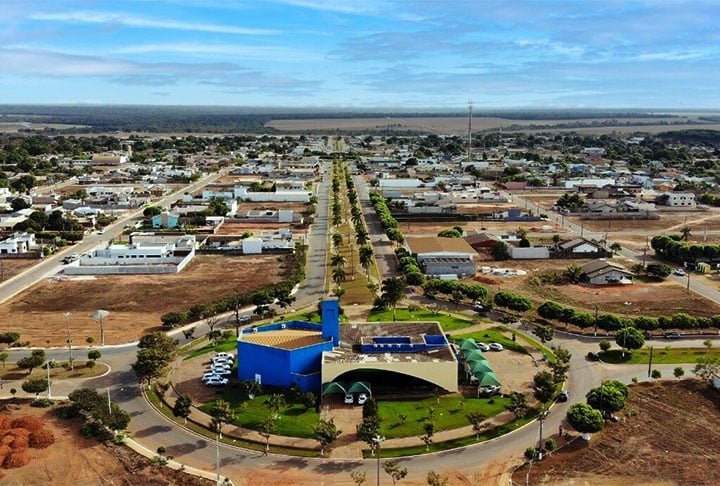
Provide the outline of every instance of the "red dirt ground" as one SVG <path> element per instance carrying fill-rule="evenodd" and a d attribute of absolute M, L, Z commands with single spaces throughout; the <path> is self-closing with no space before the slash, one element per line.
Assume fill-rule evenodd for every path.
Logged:
<path fill-rule="evenodd" d="M 617 414 L 621 418 L 618 423 L 607 422 L 603 432 L 593 435 L 590 441 L 577 439 L 568 447 L 557 450 L 531 468 L 529 477 L 531 485 L 630 484 L 667 485 L 717 485 L 720 481 L 720 471 L 717 467 L 717 451 L 720 446 L 720 429 L 716 425 L 720 417 L 720 394 L 706 383 L 696 380 L 644 383 L 633 386 L 624 410 Z M 523 467 L 514 473 L 513 478 L 519 484 L 526 484 L 527 468 Z M 565 440 L 554 437 L 561 445 Z"/>
<path fill-rule="evenodd" d="M 233 257 L 199 255 L 179 274 L 155 276 L 147 275 L 50 278 L 35 285 L 0 305 L 0 332 L 21 330 L 20 341 L 30 341 L 32 345 L 45 345 L 48 339 L 53 347 L 66 345 L 67 323 L 63 313 L 70 312 L 71 335 L 75 343 L 84 343 L 86 336 L 93 336 L 99 343 L 99 324 L 88 316 L 99 308 L 111 312 L 104 322 L 106 344 L 116 344 L 131 341 L 152 330 L 157 330 L 161 323 L 160 316 L 166 312 L 187 310 L 193 305 L 217 299 L 283 279 L 280 259 L 281 255 L 260 255 Z"/>

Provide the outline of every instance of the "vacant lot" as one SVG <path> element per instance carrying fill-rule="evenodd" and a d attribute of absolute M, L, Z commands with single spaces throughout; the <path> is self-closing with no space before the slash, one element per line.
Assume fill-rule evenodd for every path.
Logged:
<path fill-rule="evenodd" d="M 110 314 L 104 322 L 106 344 L 115 344 L 134 340 L 161 325 L 160 316 L 169 311 L 184 311 L 193 305 L 218 299 L 284 279 L 282 257 L 277 255 L 261 255 L 230 257 L 199 255 L 181 273 L 170 275 L 146 275 L 79 277 L 52 277 L 35 285 L 0 305 L 0 332 L 20 331 L 20 341 L 29 341 L 33 345 L 61 346 L 66 344 L 67 324 L 63 313 L 70 312 L 71 335 L 75 343 L 84 343 L 86 337 L 91 336 L 99 343 L 99 325 L 88 315 L 99 309 L 109 310 Z"/>
<path fill-rule="evenodd" d="M 553 453 L 531 468 L 529 485 L 622 484 L 671 485 L 714 485 L 720 483 L 720 471 L 717 467 L 717 451 L 720 446 L 720 430 L 716 425 L 720 417 L 720 394 L 698 379 L 677 382 L 644 383 L 632 386 L 630 396 L 618 423 L 608 422 L 604 431 L 593 435 L 589 442 L 578 438 L 568 446 Z M 521 468 L 512 477 L 518 484 L 526 484 L 527 468 Z M 554 437 L 561 445 L 565 440 Z"/>

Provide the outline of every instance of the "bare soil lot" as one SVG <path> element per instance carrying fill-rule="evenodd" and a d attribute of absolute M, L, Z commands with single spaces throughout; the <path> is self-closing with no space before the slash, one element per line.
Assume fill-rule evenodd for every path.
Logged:
<path fill-rule="evenodd" d="M 151 466 L 148 459 L 143 457 L 126 447 L 101 444 L 93 440 L 86 439 L 79 433 L 82 423 L 77 420 L 59 420 L 51 410 L 29 407 L 26 402 L 23 406 L 13 405 L 7 406 L 8 401 L 0 402 L 3 406 L 3 413 L 9 414 L 11 418 L 26 416 L 36 417 L 54 437 L 54 443 L 44 449 L 27 449 L 28 463 L 22 467 L 3 470 L 2 484 L 22 486 L 33 484 L 51 484 L 58 486 L 95 485 L 99 484 L 116 485 L 144 484 L 149 485 L 180 485 L 185 486 L 214 484 L 214 482 L 203 480 L 166 467 Z M 16 404 L 20 401 L 9 401 Z"/>
<path fill-rule="evenodd" d="M 99 343 L 99 324 L 88 316 L 99 308 L 111 312 L 104 322 L 106 344 L 116 344 L 135 340 L 145 333 L 159 328 L 161 314 L 172 311 L 183 311 L 196 304 L 214 300 L 284 279 L 278 255 L 254 255 L 250 257 L 231 257 L 199 255 L 179 274 L 79 277 L 52 277 L 35 285 L 0 305 L 0 332 L 20 331 L 20 341 L 30 341 L 31 345 L 62 346 L 66 344 L 67 325 L 63 313 L 71 312 L 70 327 L 74 342 L 82 344 L 87 336 L 93 336 Z"/>
<path fill-rule="evenodd" d="M 671 485 L 714 485 L 720 483 L 720 471 L 717 467 L 717 451 L 720 446 L 720 429 L 716 425 L 720 417 L 720 395 L 708 385 L 698 380 L 645 383 L 633 386 L 624 410 L 619 413 L 620 421 L 616 423 L 608 422 L 603 432 L 593 435 L 590 441 L 578 439 L 548 456 L 540 464 L 536 463 L 530 470 L 529 485 L 622 484 Z M 525 467 L 515 472 L 513 479 L 519 484 L 525 484 L 528 471 Z M 560 446 L 566 441 L 554 436 Z"/>

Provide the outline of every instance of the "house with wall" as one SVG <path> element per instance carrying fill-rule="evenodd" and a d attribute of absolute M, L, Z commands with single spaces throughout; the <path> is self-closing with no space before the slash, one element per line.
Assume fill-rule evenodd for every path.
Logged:
<path fill-rule="evenodd" d="M 601 258 L 611 256 L 602 245 L 588 240 L 584 238 L 576 238 L 564 242 L 560 242 L 551 254 L 555 258 Z"/>
<path fill-rule="evenodd" d="M 608 285 L 629 284 L 633 284 L 633 274 L 621 265 L 606 259 L 598 259 L 587 263 L 581 267 L 580 281 L 593 285 Z"/>
<path fill-rule="evenodd" d="M 163 212 L 153 216 L 151 219 L 152 229 L 158 229 L 162 228 L 165 229 L 170 229 L 177 228 L 180 224 L 180 215 L 175 213 L 169 212 Z"/>
<path fill-rule="evenodd" d="M 36 242 L 34 233 L 17 232 L 1 241 L 0 242 L 0 255 L 16 255 L 28 253 L 37 250 L 39 247 Z"/>
<path fill-rule="evenodd" d="M 282 188 L 276 184 L 276 190 L 273 192 L 253 192 L 249 191 L 248 187 L 243 185 L 236 185 L 234 188 L 234 198 L 242 201 L 261 202 L 298 202 L 309 203 L 310 199 L 314 192 L 305 188 L 303 182 L 300 188 Z"/>
<path fill-rule="evenodd" d="M 696 208 L 697 204 L 695 198 L 695 194 L 690 192 L 665 192 L 657 197 L 655 201 L 656 204 L 669 207 L 688 208 Z"/>
<path fill-rule="evenodd" d="M 195 256 L 196 240 L 194 235 L 157 235 L 153 233 L 133 233 L 130 244 L 112 244 L 108 243 L 80 255 L 79 259 L 65 267 L 64 272 L 69 275 L 84 275 L 143 274 L 163 274 L 180 272 Z"/>
<path fill-rule="evenodd" d="M 463 238 L 421 237 L 409 237 L 404 240 L 404 245 L 408 252 L 414 255 L 425 275 L 432 276 L 453 276 L 460 278 L 475 275 L 476 271 L 475 257 L 477 253 Z"/>

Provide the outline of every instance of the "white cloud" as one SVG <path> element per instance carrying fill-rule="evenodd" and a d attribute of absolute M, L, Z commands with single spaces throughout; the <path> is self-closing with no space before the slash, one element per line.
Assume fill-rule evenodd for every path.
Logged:
<path fill-rule="evenodd" d="M 127 14 L 80 11 L 69 13 L 34 14 L 31 19 L 42 21 L 87 23 L 92 24 L 125 25 L 129 27 L 192 31 L 240 35 L 276 35 L 280 31 L 269 29 L 260 29 L 201 23 L 197 23 L 169 20 L 156 20 Z"/>

